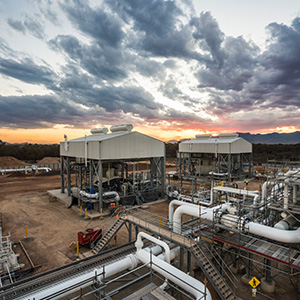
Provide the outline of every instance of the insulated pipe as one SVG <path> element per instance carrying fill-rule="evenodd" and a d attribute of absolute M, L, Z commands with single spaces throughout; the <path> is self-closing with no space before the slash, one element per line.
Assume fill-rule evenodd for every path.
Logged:
<path fill-rule="evenodd" d="M 90 199 L 98 199 L 99 195 L 98 193 L 92 194 L 87 192 L 83 190 L 82 189 L 79 193 L 79 195 L 85 196 L 86 197 Z M 107 192 L 103 193 L 103 197 L 115 196 L 114 197 L 117 202 L 118 200 L 119 202 L 120 198 L 118 193 L 114 191 L 109 191 L 111 192 Z"/>
<path fill-rule="evenodd" d="M 173 222 L 174 209 L 174 205 L 182 206 L 183 205 L 189 206 L 190 204 L 193 208 L 198 207 L 199 210 L 199 207 L 197 206 L 194 205 L 196 204 L 187 203 L 182 201 L 176 200 L 172 200 L 169 204 L 169 222 L 171 226 Z"/>
<path fill-rule="evenodd" d="M 275 228 L 283 230 L 289 230 L 296 226 L 298 222 L 293 216 L 290 215 L 288 216 L 274 225 L 274 229 Z"/>
<path fill-rule="evenodd" d="M 213 221 L 214 214 L 214 210 L 218 209 L 220 210 L 224 210 L 229 206 L 226 204 L 220 205 L 210 208 L 199 206 L 193 204 L 189 204 L 183 203 L 185 204 L 176 209 L 175 213 L 172 217 L 173 221 L 173 231 L 177 233 L 181 233 L 181 219 L 183 214 L 185 214 L 196 217 L 204 219 L 211 221 Z M 170 205 L 169 207 L 169 214 L 170 212 Z M 170 219 L 170 214 L 169 217 Z"/>
<path fill-rule="evenodd" d="M 246 225 L 248 228 L 248 232 L 260 236 L 280 242 L 285 243 L 300 243 L 300 227 L 296 230 L 284 230 L 259 224 L 257 223 L 251 222 Z"/>
<path fill-rule="evenodd" d="M 298 187 L 295 183 L 293 186 L 293 204 L 296 204 L 297 202 L 297 189 Z"/>
<path fill-rule="evenodd" d="M 300 243 L 300 227 L 296 230 L 284 230 L 256 223 L 252 222 L 247 223 L 245 218 L 230 214 L 225 214 L 223 218 L 222 213 L 219 217 L 219 223 L 224 224 L 230 230 L 231 226 L 236 226 L 234 227 L 240 229 L 244 228 L 245 232 L 246 232 L 274 240 L 279 242 L 286 243 Z M 225 204 L 211 208 L 201 208 L 201 215 L 200 215 L 200 210 L 197 205 L 190 204 L 188 205 L 183 205 L 176 209 L 173 217 L 174 221 L 173 231 L 177 233 L 181 233 L 181 215 L 186 214 L 208 220 L 213 221 L 214 213 L 215 209 L 225 210 L 228 205 Z"/>
<path fill-rule="evenodd" d="M 137 240 L 136 240 L 135 244 L 137 251 L 141 250 L 143 246 L 142 237 L 143 237 L 164 248 L 165 252 L 166 261 L 170 264 L 171 260 L 170 255 L 170 249 L 167 243 L 152 236 L 144 232 L 139 232 L 137 236 Z"/>
<path fill-rule="evenodd" d="M 284 187 L 284 209 L 287 210 L 288 208 L 288 191 L 289 183 L 289 179 L 287 178 L 284 183 L 285 184 Z"/>
<path fill-rule="evenodd" d="M 111 191 L 103 193 L 103 197 L 115 196 L 114 197 L 117 202 L 118 200 L 119 202 L 120 198 L 119 194 L 115 191 Z"/>
<path fill-rule="evenodd" d="M 212 298 L 210 292 L 206 287 L 206 299 L 204 294 L 205 292 L 205 288 L 204 284 L 178 269 L 159 258 L 155 256 L 144 250 L 138 250 L 136 254 L 138 259 L 145 264 L 149 264 L 152 262 L 151 268 L 163 276 L 179 286 L 186 291 L 192 295 L 198 300 L 202 299 L 211 300 Z"/>
<path fill-rule="evenodd" d="M 60 282 L 42 289 L 34 292 L 34 294 L 31 294 L 17 298 L 15 299 L 22 300 L 37 300 L 46 298 L 54 300 L 56 299 L 60 299 L 81 289 L 91 286 L 95 278 L 95 274 L 102 274 L 97 277 L 100 282 L 103 278 L 102 271 L 103 273 L 103 266 L 99 266 L 92 270 L 87 271 L 86 273 L 77 275 L 77 276 L 62 280 Z M 105 278 L 109 277 L 123 271 L 136 268 L 138 261 L 136 255 L 130 254 L 122 259 L 112 263 L 105 265 Z M 152 254 L 155 255 L 159 254 L 162 250 L 160 246 L 156 246 L 151 249 Z M 64 289 L 68 289 L 63 293 L 57 295 L 58 291 L 63 291 Z M 86 283 L 80 285 L 80 283 L 86 281 Z M 145 250 L 141 250 L 143 251 L 148 252 Z"/>

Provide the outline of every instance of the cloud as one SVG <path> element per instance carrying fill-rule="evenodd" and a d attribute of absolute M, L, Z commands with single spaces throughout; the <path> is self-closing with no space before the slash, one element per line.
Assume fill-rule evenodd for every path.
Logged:
<path fill-rule="evenodd" d="M 20 32 L 24 34 L 25 34 L 26 30 L 26 28 L 23 23 L 23 22 L 9 18 L 7 21 L 8 25 L 15 30 Z"/>
<path fill-rule="evenodd" d="M 44 37 L 43 26 L 38 20 L 37 22 L 38 15 L 36 15 L 34 19 L 32 18 L 26 17 L 24 21 L 21 21 L 10 18 L 7 19 L 7 24 L 12 28 L 17 31 L 21 32 L 24 35 L 28 33 L 39 39 L 43 39 Z"/>
<path fill-rule="evenodd" d="M 65 58 L 58 69 L 46 61 L 40 60 L 29 53 L 22 53 L 10 48 L 7 43 L 0 39 L 0 73 L 7 78 L 12 78 L 34 85 L 43 85 L 51 95 L 43 96 L 1 97 L 1 109 L 12 114 L 12 120 L 1 121 L 8 126 L 48 126 L 67 123 L 73 126 L 90 126 L 100 119 L 109 122 L 135 121 L 134 123 L 164 126 L 174 129 L 176 125 L 184 129 L 202 127 L 221 129 L 233 127 L 239 130 L 243 128 L 261 129 L 273 126 L 289 126 L 299 112 L 300 80 L 300 18 L 295 18 L 291 25 L 272 23 L 267 26 L 269 37 L 264 51 L 250 40 L 246 40 L 244 36 L 233 37 L 225 35 L 211 12 L 196 13 L 190 2 L 155 0 L 151 1 L 129 0 L 107 0 L 91 4 L 87 1 L 73 0 L 57 3 L 47 0 L 37 1 L 37 9 L 20 20 L 9 17 L 7 21 L 9 27 L 25 35 L 32 35 L 38 38 L 58 56 Z M 61 31 L 54 34 L 50 31 L 55 29 L 48 21 L 61 26 Z M 52 29 L 45 32 L 52 34 L 49 40 L 45 40 L 44 27 L 50 25 Z M 22 113 L 13 110 L 19 106 Z"/>
<path fill-rule="evenodd" d="M 27 83 L 36 84 L 43 84 L 47 86 L 52 86 L 55 77 L 55 73 L 49 68 L 45 66 L 37 65 L 29 58 L 25 58 L 19 61 L 14 59 L 10 59 L 0 58 L 0 72 L 4 75 L 12 77 L 20 80 Z"/>
<path fill-rule="evenodd" d="M 77 1 L 69 1 L 60 5 L 64 12 L 66 12 L 69 18 L 74 25 L 79 28 L 82 32 L 86 34 L 102 45 L 104 44 L 112 47 L 116 47 L 121 43 L 123 36 L 122 24 L 113 12 L 107 11 L 104 6 L 97 8 L 92 9 L 89 5 L 87 1 L 75 0 Z"/>
<path fill-rule="evenodd" d="M 74 105 L 70 104 L 66 101 L 61 100 L 55 96 L 48 95 L 46 96 L 14 96 L 4 97 L 0 96 L 0 124 L 5 127 L 37 128 L 41 128 L 50 127 L 56 124 L 73 124 L 78 118 L 83 117 L 83 113 Z"/>
<path fill-rule="evenodd" d="M 124 66 L 126 64 L 126 60 L 124 63 L 122 52 L 117 49 L 113 49 L 109 47 L 103 46 L 101 47 L 93 42 L 91 45 L 86 45 L 81 43 L 76 37 L 72 36 L 68 36 L 58 35 L 56 38 L 49 41 L 50 46 L 55 50 L 59 52 L 62 51 L 67 55 L 68 59 L 79 63 L 82 68 L 92 75 L 103 80 L 121 80 L 127 76 Z"/>

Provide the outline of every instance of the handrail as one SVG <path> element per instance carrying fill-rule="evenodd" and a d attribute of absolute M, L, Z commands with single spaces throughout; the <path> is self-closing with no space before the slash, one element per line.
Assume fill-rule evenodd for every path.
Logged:
<path fill-rule="evenodd" d="M 205 242 L 202 242 L 201 246 L 204 246 L 210 253 L 214 258 L 218 257 L 218 259 L 216 259 L 217 264 L 221 267 L 222 267 L 224 272 L 225 272 L 227 278 L 228 278 L 235 288 L 237 288 L 237 284 L 235 283 L 237 280 L 236 276 L 234 274 L 230 269 L 221 256 L 216 250 L 216 249 L 208 247 Z M 228 270 L 231 276 L 229 276 L 228 271 L 227 273 L 226 269 Z M 234 280 L 231 279 L 233 278 Z"/>
<path fill-rule="evenodd" d="M 231 288 L 225 280 L 224 278 L 211 262 L 209 258 L 205 255 L 204 251 L 199 246 L 196 242 L 194 245 L 201 253 L 210 264 L 211 268 L 212 267 L 216 274 L 218 274 L 219 277 L 223 284 L 234 294 L 233 290 Z M 215 286 L 215 287 L 218 291 L 219 289 L 212 278 L 211 277 L 206 271 L 204 268 L 203 270 L 206 274 L 213 286 Z M 194 253 L 194 250 L 192 246 L 191 248 Z M 197 257 L 195 254 L 195 253 L 193 254 Z M 221 294 L 221 291 L 220 292 Z"/>
<path fill-rule="evenodd" d="M 113 214 L 106 220 L 105 221 L 102 225 L 102 236 L 100 240 L 96 243 L 92 250 L 98 246 L 98 245 L 102 240 L 106 234 L 112 228 L 116 222 L 116 221 L 111 224 L 113 225 L 111 225 L 110 224 L 113 219 L 117 217 L 116 216 L 120 214 L 121 211 L 121 214 L 123 209 L 119 207 L 120 208 L 117 208 Z M 106 228 L 107 227 L 109 228 L 104 233 L 104 228 Z M 98 233 L 95 233 L 92 238 L 97 234 Z M 108 227 L 109 226 L 110 225 L 110 227 Z"/>

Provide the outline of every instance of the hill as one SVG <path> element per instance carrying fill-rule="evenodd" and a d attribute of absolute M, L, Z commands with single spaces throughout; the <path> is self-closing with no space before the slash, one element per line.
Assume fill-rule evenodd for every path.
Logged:
<path fill-rule="evenodd" d="M 295 131 L 297 132 L 289 133 L 280 133 L 260 134 L 240 133 L 238 132 L 239 136 L 252 143 L 257 144 L 296 144 L 300 143 L 300 131 Z"/>

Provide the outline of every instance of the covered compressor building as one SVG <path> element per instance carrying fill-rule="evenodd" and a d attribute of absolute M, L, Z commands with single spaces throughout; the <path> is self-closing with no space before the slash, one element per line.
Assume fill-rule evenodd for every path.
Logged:
<path fill-rule="evenodd" d="M 164 142 L 141 133 L 132 131 L 133 127 L 131 124 L 110 127 L 110 134 L 107 128 L 95 129 L 91 130 L 91 135 L 71 140 L 68 141 L 65 135 L 65 141 L 60 143 L 61 169 L 61 193 L 67 192 L 70 197 L 71 194 L 77 203 L 84 208 L 92 209 L 96 211 L 107 208 L 112 205 L 118 205 L 120 202 L 125 205 L 132 205 L 136 203 L 146 202 L 155 200 L 164 193 L 165 179 L 165 146 Z"/>
<path fill-rule="evenodd" d="M 235 179 L 241 179 L 247 177 L 251 177 L 252 171 L 252 144 L 236 134 L 220 134 L 219 137 L 214 137 L 210 135 L 196 135 L 196 138 L 185 141 L 179 144 L 178 160 L 179 176 L 194 176 L 198 177 L 202 175 L 206 175 L 214 173 L 214 175 L 228 180 Z"/>

